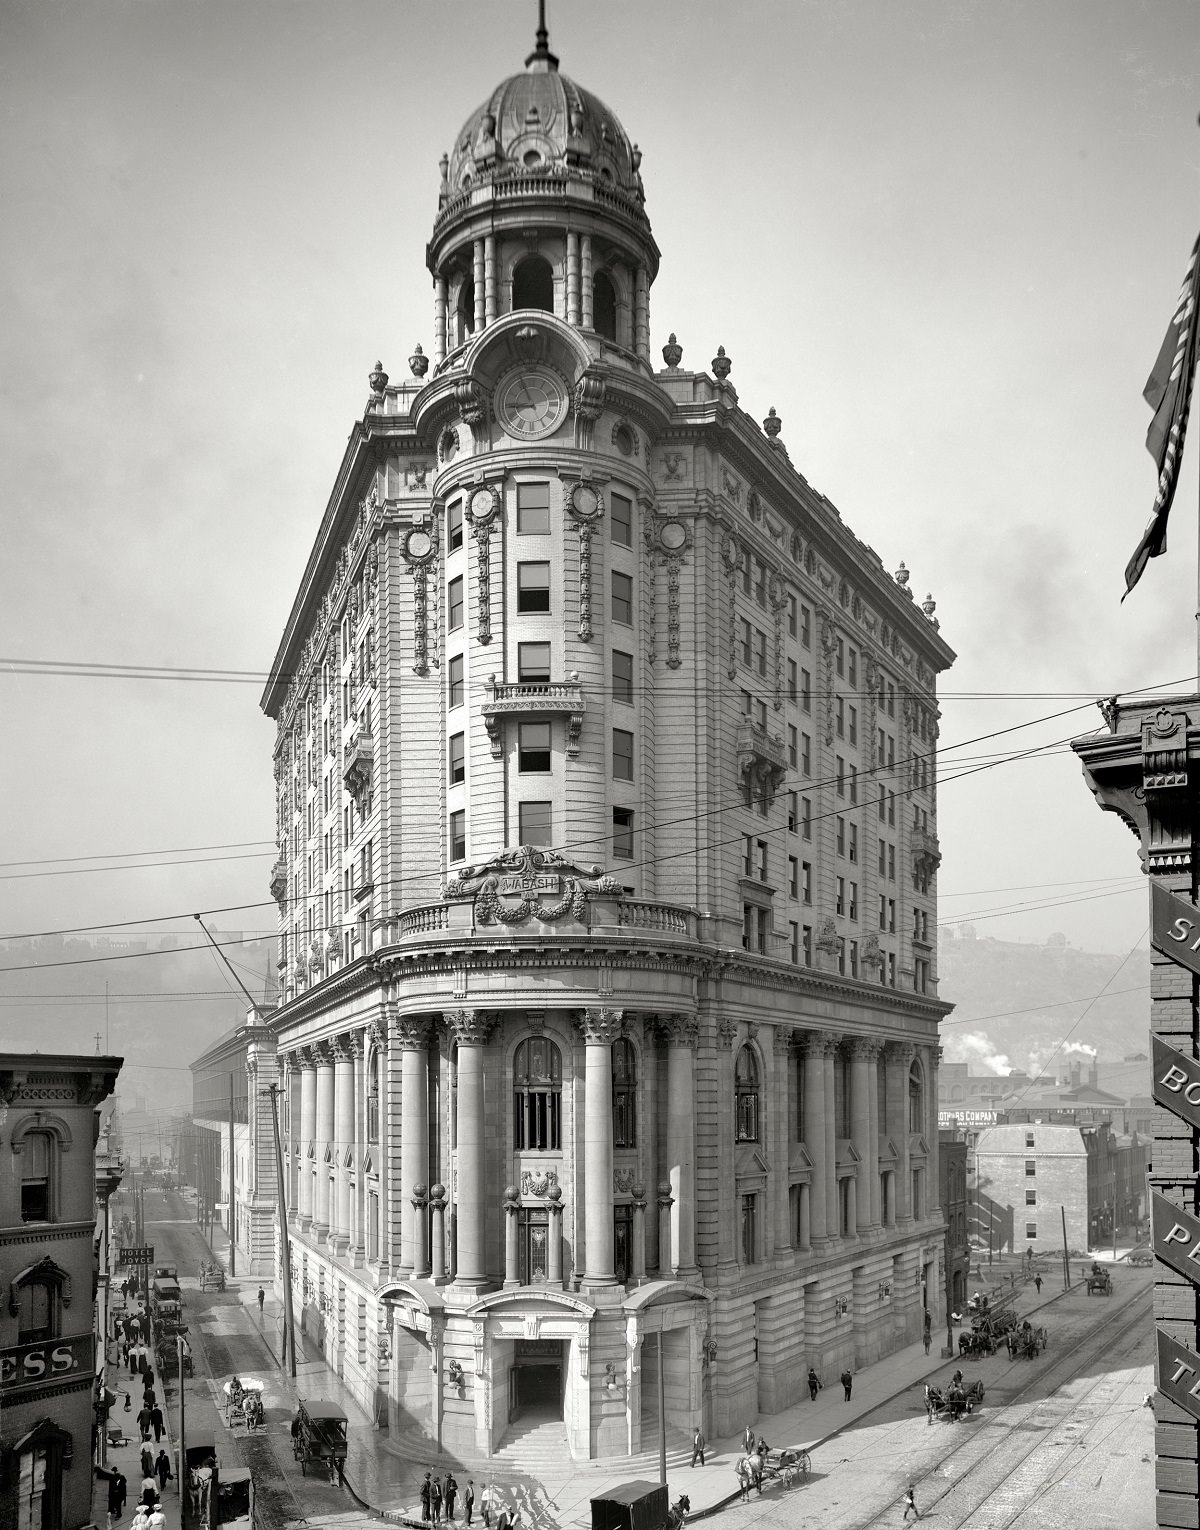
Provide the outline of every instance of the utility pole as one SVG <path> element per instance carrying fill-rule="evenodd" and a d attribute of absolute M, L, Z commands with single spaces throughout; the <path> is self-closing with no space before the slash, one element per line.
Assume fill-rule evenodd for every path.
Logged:
<path fill-rule="evenodd" d="M 1069 1291 L 1071 1287 L 1069 1252 L 1067 1236 L 1067 1226 L 1065 1218 L 1065 1205 L 1060 1206 L 1062 1220 L 1064 1275 L 1064 1290 Z"/>
<path fill-rule="evenodd" d="M 283 1366 L 286 1357 L 290 1357 L 290 1376 L 294 1379 L 296 1375 L 295 1333 L 292 1294 L 290 1251 L 287 1223 L 286 1190 L 278 1112 L 278 1084 L 274 1083 L 262 1092 L 270 1096 L 278 1182 L 277 1200 L 282 1257 L 284 1332 L 280 1359 Z"/>
<path fill-rule="evenodd" d="M 663 1334 L 660 1326 L 657 1337 L 658 1351 L 658 1370 L 657 1381 L 659 1424 L 658 1434 L 659 1454 L 659 1476 L 660 1484 L 665 1486 L 667 1482 L 666 1465 L 665 1379 L 664 1372 Z"/>
<path fill-rule="evenodd" d="M 186 1345 L 183 1334 L 176 1334 L 176 1343 L 179 1389 L 179 1429 L 177 1475 L 176 1479 L 181 1501 L 181 1508 L 187 1501 L 185 1477 L 186 1471 L 185 1397 L 184 1374 L 184 1357 Z"/>
<path fill-rule="evenodd" d="M 229 1074 L 229 1171 L 228 1178 L 229 1212 L 228 1222 L 229 1240 L 229 1273 L 231 1278 L 236 1275 L 236 1237 L 235 1166 L 234 1113 L 234 1095 L 235 1079 L 232 1069 Z"/>

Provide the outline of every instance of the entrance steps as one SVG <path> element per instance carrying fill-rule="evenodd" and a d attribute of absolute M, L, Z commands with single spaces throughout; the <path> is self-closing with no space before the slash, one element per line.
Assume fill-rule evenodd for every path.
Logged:
<path fill-rule="evenodd" d="M 560 1469 L 571 1459 L 565 1424 L 561 1418 L 539 1411 L 530 1411 L 509 1425 L 502 1442 L 493 1453 L 492 1460 L 497 1463 L 517 1465 L 534 1470 Z"/>

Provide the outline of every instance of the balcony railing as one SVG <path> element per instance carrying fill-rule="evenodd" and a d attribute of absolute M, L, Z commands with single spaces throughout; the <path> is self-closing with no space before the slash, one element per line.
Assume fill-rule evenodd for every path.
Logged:
<path fill-rule="evenodd" d="M 937 870 L 941 860 L 940 847 L 937 836 L 924 827 L 913 827 L 911 838 L 911 845 L 914 862 L 918 867 L 924 866 L 931 873 Z"/>
<path fill-rule="evenodd" d="M 357 799 L 370 783 L 374 759 L 374 743 L 372 734 L 362 727 L 345 746 L 343 754 L 343 775 L 348 789 L 353 797 Z"/>
<path fill-rule="evenodd" d="M 696 914 L 687 907 L 662 903 L 621 899 L 601 899 L 599 908 L 589 900 L 588 928 L 612 932 L 614 906 L 616 926 L 633 937 L 642 934 L 670 936 L 688 940 L 696 938 Z M 384 940 L 400 942 L 446 933 L 452 940 L 479 938 L 494 942 L 497 932 L 496 923 L 482 924 L 476 928 L 471 901 L 459 900 L 411 907 L 385 921 Z M 574 920 L 563 923 L 563 933 L 578 939 L 578 925 Z M 543 930 L 540 938 L 545 938 L 551 931 Z M 514 926 L 514 933 L 522 927 Z"/>
<path fill-rule="evenodd" d="M 561 715 L 567 719 L 566 753 L 569 758 L 577 757 L 586 707 L 583 689 L 577 673 L 573 673 L 568 680 L 560 682 L 498 682 L 493 674 L 488 681 L 488 696 L 481 708 L 490 743 L 492 756 L 499 760 L 503 755 L 503 718 L 510 715 L 531 717 Z"/>

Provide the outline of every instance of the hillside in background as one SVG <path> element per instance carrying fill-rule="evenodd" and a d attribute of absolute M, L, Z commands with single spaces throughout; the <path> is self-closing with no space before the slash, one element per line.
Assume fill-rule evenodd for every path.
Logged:
<path fill-rule="evenodd" d="M 224 1032 L 244 1021 L 248 1002 L 197 925 L 177 936 L 157 935 L 132 940 L 83 940 L 57 936 L 5 943 L 0 970 L 0 1048 L 17 1051 L 106 1052 L 126 1059 L 118 1083 L 118 1098 L 127 1110 L 142 1102 L 151 1112 L 191 1111 L 191 1078 L 187 1064 Z M 210 926 L 224 953 L 255 1000 L 274 994 L 275 939 Z"/>
<path fill-rule="evenodd" d="M 939 997 L 957 1006 L 941 1029 L 946 1060 L 972 1063 L 972 1072 L 1006 1072 L 1011 1069 L 1059 1071 L 1076 1058 L 1084 1063 L 1084 1078 L 1092 1050 L 1098 1055 L 1100 1087 L 1121 1094 L 1149 1092 L 1149 1063 L 1121 1067 L 1122 1060 L 1135 1052 L 1148 1053 L 1149 949 L 1139 949 L 1130 956 L 1082 951 L 1053 935 L 1044 946 L 977 937 L 968 925 L 958 932 L 942 931 L 939 946 Z"/>

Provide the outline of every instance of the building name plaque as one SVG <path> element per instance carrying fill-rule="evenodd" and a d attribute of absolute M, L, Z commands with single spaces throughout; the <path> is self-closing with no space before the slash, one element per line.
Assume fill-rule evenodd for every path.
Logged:
<path fill-rule="evenodd" d="M 1176 963 L 1200 975 L 1200 908 L 1173 894 L 1156 882 L 1151 882 L 1151 945 Z"/>
<path fill-rule="evenodd" d="M 1200 1219 L 1175 1205 L 1159 1192 L 1151 1190 L 1151 1230 L 1153 1251 L 1158 1258 L 1200 1287 Z"/>
<path fill-rule="evenodd" d="M 1155 1103 L 1163 1106 L 1190 1126 L 1200 1128 L 1200 1062 L 1190 1058 L 1157 1036 L 1151 1036 L 1152 1066 L 1152 1095 Z"/>
<path fill-rule="evenodd" d="M 50 1341 L 42 1341 L 0 1350 L 0 1394 L 63 1381 L 69 1374 L 90 1373 L 94 1367 L 94 1335 L 89 1333 Z"/>
<path fill-rule="evenodd" d="M 522 897 L 534 893 L 544 893 L 559 894 L 562 879 L 556 875 L 531 875 L 529 876 L 503 876 L 498 879 L 498 890 L 501 895 Z"/>
<path fill-rule="evenodd" d="M 1156 1361 L 1157 1383 L 1160 1393 L 1196 1418 L 1200 1420 L 1200 1355 L 1179 1343 L 1161 1328 L 1156 1328 Z"/>

